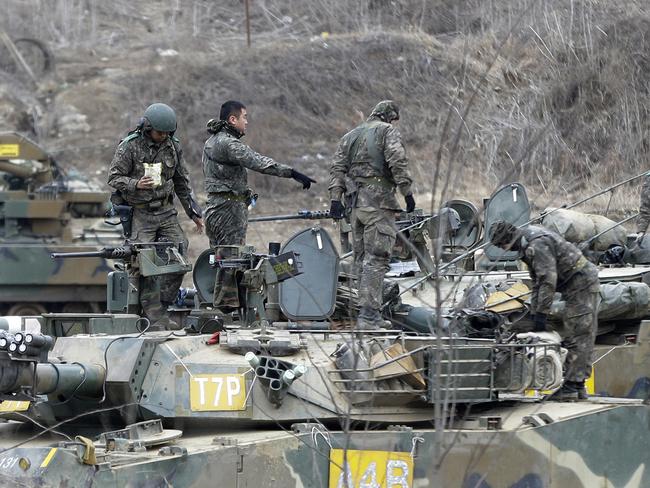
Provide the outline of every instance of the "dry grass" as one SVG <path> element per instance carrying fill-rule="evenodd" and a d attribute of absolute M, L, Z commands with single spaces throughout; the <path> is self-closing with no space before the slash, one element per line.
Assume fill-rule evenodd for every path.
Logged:
<path fill-rule="evenodd" d="M 254 148 L 316 176 L 320 183 L 316 192 L 304 194 L 291 182 L 251 175 L 252 183 L 265 197 L 261 211 L 325 206 L 328 162 L 340 136 L 363 118 L 378 99 L 393 97 L 404 106 L 400 128 L 411 156 L 421 200 L 467 197 L 478 203 L 502 182 L 518 180 L 528 185 L 538 208 L 560 200 L 569 202 L 590 191 L 644 170 L 648 154 L 650 13 L 644 3 L 561 0 L 462 1 L 380 0 L 259 0 L 252 3 L 253 48 L 245 48 L 244 9 L 240 2 L 197 0 L 163 0 L 137 5 L 120 0 L 107 4 L 93 0 L 29 1 L 9 0 L 0 26 L 14 37 L 37 37 L 48 42 L 57 56 L 57 70 L 37 87 L 26 86 L 19 72 L 6 71 L 0 79 L 0 105 L 19 107 L 7 122 L 31 128 L 43 140 L 60 151 L 60 159 L 102 172 L 120 135 L 133 125 L 147 104 L 155 100 L 167 101 L 179 111 L 181 136 L 198 190 L 201 186 L 200 153 L 205 134 L 204 125 L 225 98 L 244 99 L 251 113 L 249 141 Z M 623 213 L 637 206 L 636 188 L 621 189 L 613 203 Z M 61 120 L 73 109 L 87 118 L 88 132 L 69 130 Z M 177 56 L 162 56 L 167 48 L 177 51 Z"/>

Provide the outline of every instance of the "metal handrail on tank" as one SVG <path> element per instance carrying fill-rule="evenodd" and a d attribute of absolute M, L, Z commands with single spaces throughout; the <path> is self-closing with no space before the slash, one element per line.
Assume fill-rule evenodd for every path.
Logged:
<path fill-rule="evenodd" d="M 542 385 L 536 384 L 535 372 L 538 366 L 540 357 L 550 357 L 549 351 L 560 352 L 561 344 L 549 343 L 502 343 L 489 346 L 489 356 L 479 362 L 488 367 L 475 372 L 449 372 L 439 376 L 449 378 L 455 377 L 459 380 L 473 377 L 489 378 L 489 384 L 482 388 L 475 386 L 454 386 L 450 384 L 442 385 L 443 390 L 456 391 L 489 390 L 491 394 L 499 392 L 510 393 L 520 393 L 529 389 L 547 389 Z M 425 391 L 405 387 L 397 389 L 370 389 L 346 388 L 341 385 L 374 385 L 387 379 L 374 377 L 371 374 L 378 369 L 421 353 L 429 353 L 429 364 L 423 367 L 405 370 L 404 374 L 424 373 L 426 381 L 430 389 L 432 376 L 425 374 L 432 369 L 431 353 L 454 354 L 455 346 L 441 349 L 435 345 L 427 345 L 388 359 L 380 364 L 366 367 L 350 368 L 339 368 L 326 371 L 329 376 L 351 374 L 369 374 L 361 378 L 330 378 L 330 381 L 338 386 L 339 392 L 347 394 L 374 394 L 405 393 L 422 395 Z M 497 355 L 505 351 L 509 367 L 498 369 L 504 362 L 499 362 Z M 485 345 L 462 344 L 462 349 L 488 350 Z M 445 359 L 438 359 L 439 362 L 453 364 L 464 360 L 452 357 Z M 499 384 L 495 384 L 495 376 L 500 371 L 506 371 L 507 375 L 499 378 Z M 517 361 L 517 353 L 531 358 L 527 360 Z"/>

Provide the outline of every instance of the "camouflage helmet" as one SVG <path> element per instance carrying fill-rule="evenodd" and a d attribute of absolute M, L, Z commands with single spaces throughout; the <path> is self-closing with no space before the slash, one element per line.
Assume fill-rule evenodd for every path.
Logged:
<path fill-rule="evenodd" d="M 395 101 L 389 100 L 383 100 L 376 105 L 372 111 L 371 116 L 375 116 L 379 118 L 388 123 L 392 122 L 394 120 L 399 120 L 399 108 Z"/>
<path fill-rule="evenodd" d="M 501 220 L 497 220 L 491 225 L 489 231 L 489 237 L 492 244 L 498 247 L 505 248 L 512 245 L 519 234 L 518 229 L 512 223 Z"/>
<path fill-rule="evenodd" d="M 176 115 L 173 109 L 168 105 L 161 103 L 154 103 L 145 110 L 143 118 L 145 119 L 145 123 L 149 125 L 153 129 L 160 132 L 165 132 L 172 133 L 177 129 Z"/>

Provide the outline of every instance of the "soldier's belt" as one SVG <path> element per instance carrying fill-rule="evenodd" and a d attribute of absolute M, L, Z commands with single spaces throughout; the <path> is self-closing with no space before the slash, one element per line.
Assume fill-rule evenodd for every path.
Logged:
<path fill-rule="evenodd" d="M 218 197 L 223 198 L 230 201 L 235 201 L 247 203 L 248 199 L 246 195 L 237 194 L 232 192 L 215 192 L 217 193 L 212 193 L 209 195 L 214 195 Z"/>
<path fill-rule="evenodd" d="M 373 186 L 377 186 L 391 190 L 394 190 L 395 185 L 386 178 L 384 177 L 357 177 L 354 182 Z"/>
<path fill-rule="evenodd" d="M 172 202 L 172 196 L 170 196 L 144 203 L 130 205 L 135 208 L 142 209 L 153 210 L 158 209 L 164 206 L 166 202 Z"/>

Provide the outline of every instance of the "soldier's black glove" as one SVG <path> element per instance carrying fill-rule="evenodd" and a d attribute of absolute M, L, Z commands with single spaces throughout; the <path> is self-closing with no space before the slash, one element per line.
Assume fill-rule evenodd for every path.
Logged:
<path fill-rule="evenodd" d="M 340 219 L 344 218 L 344 209 L 345 211 L 343 204 L 338 200 L 332 200 L 330 209 L 329 213 L 331 218 L 336 219 Z"/>
<path fill-rule="evenodd" d="M 406 205 L 406 213 L 410 213 L 414 211 L 416 206 L 416 204 L 414 198 L 412 194 L 410 194 L 404 197 Z"/>
<path fill-rule="evenodd" d="M 313 179 L 297 171 L 292 169 L 291 176 L 291 178 L 297 181 L 303 185 L 303 189 L 308 189 L 310 188 L 312 183 L 316 183 L 316 180 Z"/>
<path fill-rule="evenodd" d="M 190 207 L 192 214 L 192 218 L 197 217 L 195 218 L 200 218 L 199 219 L 203 217 L 203 212 L 200 206 L 196 200 L 194 199 L 194 195 L 190 193 L 189 200 Z"/>
<path fill-rule="evenodd" d="M 533 330 L 535 332 L 548 332 L 547 323 L 547 315 L 538 313 L 533 315 L 533 321 L 534 325 Z"/>
<path fill-rule="evenodd" d="M 637 247 L 641 247 L 645 236 L 645 232 L 638 232 L 635 241 L 635 246 Z"/>

